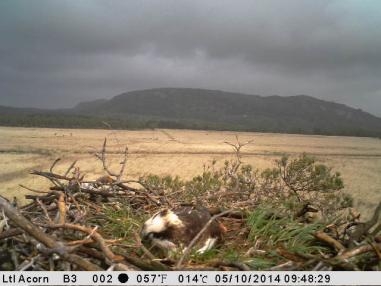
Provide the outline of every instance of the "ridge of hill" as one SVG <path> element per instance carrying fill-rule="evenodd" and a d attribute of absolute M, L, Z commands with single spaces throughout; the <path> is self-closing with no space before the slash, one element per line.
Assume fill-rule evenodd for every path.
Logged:
<path fill-rule="evenodd" d="M 46 110 L 18 108 L 0 107 L 0 125 L 25 126 L 26 121 L 31 126 L 86 128 L 103 128 L 107 127 L 101 122 L 106 122 L 114 128 L 179 128 L 229 130 L 292 133 L 361 136 L 381 137 L 381 119 L 364 111 L 341 104 L 318 99 L 305 95 L 300 95 L 285 97 L 273 95 L 265 97 L 261 96 L 212 90 L 188 88 L 157 88 L 152 89 L 132 91 L 118 95 L 108 100 L 104 99 L 81 103 L 72 109 Z"/>

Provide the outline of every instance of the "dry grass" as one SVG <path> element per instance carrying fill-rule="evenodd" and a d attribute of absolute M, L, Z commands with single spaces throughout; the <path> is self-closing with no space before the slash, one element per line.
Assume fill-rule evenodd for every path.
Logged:
<path fill-rule="evenodd" d="M 49 183 L 28 174 L 31 169 L 47 169 L 56 158 L 62 158 L 61 163 L 57 166 L 57 170 L 65 170 L 71 162 L 77 159 L 82 172 L 88 173 L 88 179 L 92 179 L 103 173 L 101 166 L 91 154 L 95 150 L 100 148 L 104 138 L 108 138 L 108 150 L 114 152 L 113 163 L 116 167 L 125 146 L 129 147 L 129 159 L 126 173 L 128 177 L 134 178 L 150 173 L 161 175 L 169 174 L 187 178 L 201 173 L 204 165 L 216 160 L 218 165 L 222 165 L 225 160 L 232 158 L 232 148 L 223 142 L 235 142 L 235 135 L 239 136 L 240 141 L 254 140 L 253 144 L 247 145 L 243 150 L 243 161 L 261 169 L 272 166 L 274 160 L 284 153 L 295 155 L 304 152 L 316 156 L 320 162 L 327 164 L 343 174 L 345 191 L 353 195 L 357 206 L 365 214 L 381 200 L 381 140 L 369 138 L 339 137 L 252 133 L 201 131 L 177 130 L 154 130 L 132 131 L 57 129 L 0 127 L 0 194 L 9 197 L 15 196 L 22 198 L 26 191 L 19 187 L 20 183 L 36 189 L 44 189 Z"/>

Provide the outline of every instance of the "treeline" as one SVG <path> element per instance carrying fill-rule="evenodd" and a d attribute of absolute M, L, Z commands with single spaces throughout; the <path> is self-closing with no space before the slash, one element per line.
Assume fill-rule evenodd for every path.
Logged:
<path fill-rule="evenodd" d="M 115 129 L 152 129 L 157 128 L 182 129 L 232 131 L 265 132 L 270 132 L 300 134 L 321 135 L 363 136 L 368 137 L 380 137 L 381 133 L 370 132 L 369 130 L 355 129 L 350 130 L 346 128 L 340 129 L 323 130 L 320 128 L 306 129 L 290 124 L 277 125 L 269 122 L 253 122 L 250 126 L 244 124 L 213 122 L 209 122 L 201 120 L 187 119 L 165 119 L 158 117 L 132 116 L 128 117 L 106 116 L 98 116 L 71 114 L 56 112 L 58 113 L 30 114 L 0 114 L 0 126 L 25 127 L 67 128 L 87 129 L 85 128 L 98 129 L 110 128 Z"/>
<path fill-rule="evenodd" d="M 117 129 L 133 129 L 144 128 L 145 126 L 144 122 L 140 122 L 135 120 L 124 120 L 113 118 L 99 118 L 94 116 L 80 115 L 56 114 L 32 114 L 10 115 L 0 115 L 0 125 L 18 127 L 38 127 L 61 128 L 87 128 L 98 129 L 107 127 L 111 127 Z"/>
<path fill-rule="evenodd" d="M 200 121 L 192 120 L 187 121 L 159 119 L 155 118 L 147 118 L 135 117 L 127 118 L 103 117 L 72 115 L 68 116 L 63 114 L 52 115 L 44 114 L 5 115 L 0 115 L 0 126 L 23 127 L 61 128 L 94 129 L 102 129 L 106 128 L 119 129 L 153 129 L 157 128 L 180 129 L 207 130 L 226 130 L 249 131 L 256 131 L 243 128 L 243 127 L 226 124 L 212 124 Z"/>

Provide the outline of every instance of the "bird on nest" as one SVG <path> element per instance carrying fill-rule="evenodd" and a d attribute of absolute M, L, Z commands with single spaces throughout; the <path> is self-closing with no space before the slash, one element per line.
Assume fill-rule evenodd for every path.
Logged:
<path fill-rule="evenodd" d="M 172 209 L 165 209 L 156 213 L 145 222 L 140 233 L 143 244 L 149 244 L 154 249 L 158 249 L 166 256 L 171 256 L 171 254 L 180 251 L 184 251 L 194 238 L 204 227 L 211 219 L 211 215 L 206 208 L 199 206 L 182 206 Z M 222 240 L 222 235 L 226 232 L 226 228 L 220 223 L 215 220 L 213 220 L 201 235 L 196 244 L 197 249 L 197 253 L 203 253 L 216 245 L 216 243 Z"/>

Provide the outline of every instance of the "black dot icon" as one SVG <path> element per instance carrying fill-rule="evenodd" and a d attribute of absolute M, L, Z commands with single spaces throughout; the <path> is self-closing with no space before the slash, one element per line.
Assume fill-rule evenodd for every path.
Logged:
<path fill-rule="evenodd" d="M 127 274 L 123 273 L 122 273 L 118 275 L 118 281 L 121 283 L 125 283 L 129 280 L 129 276 Z"/>

